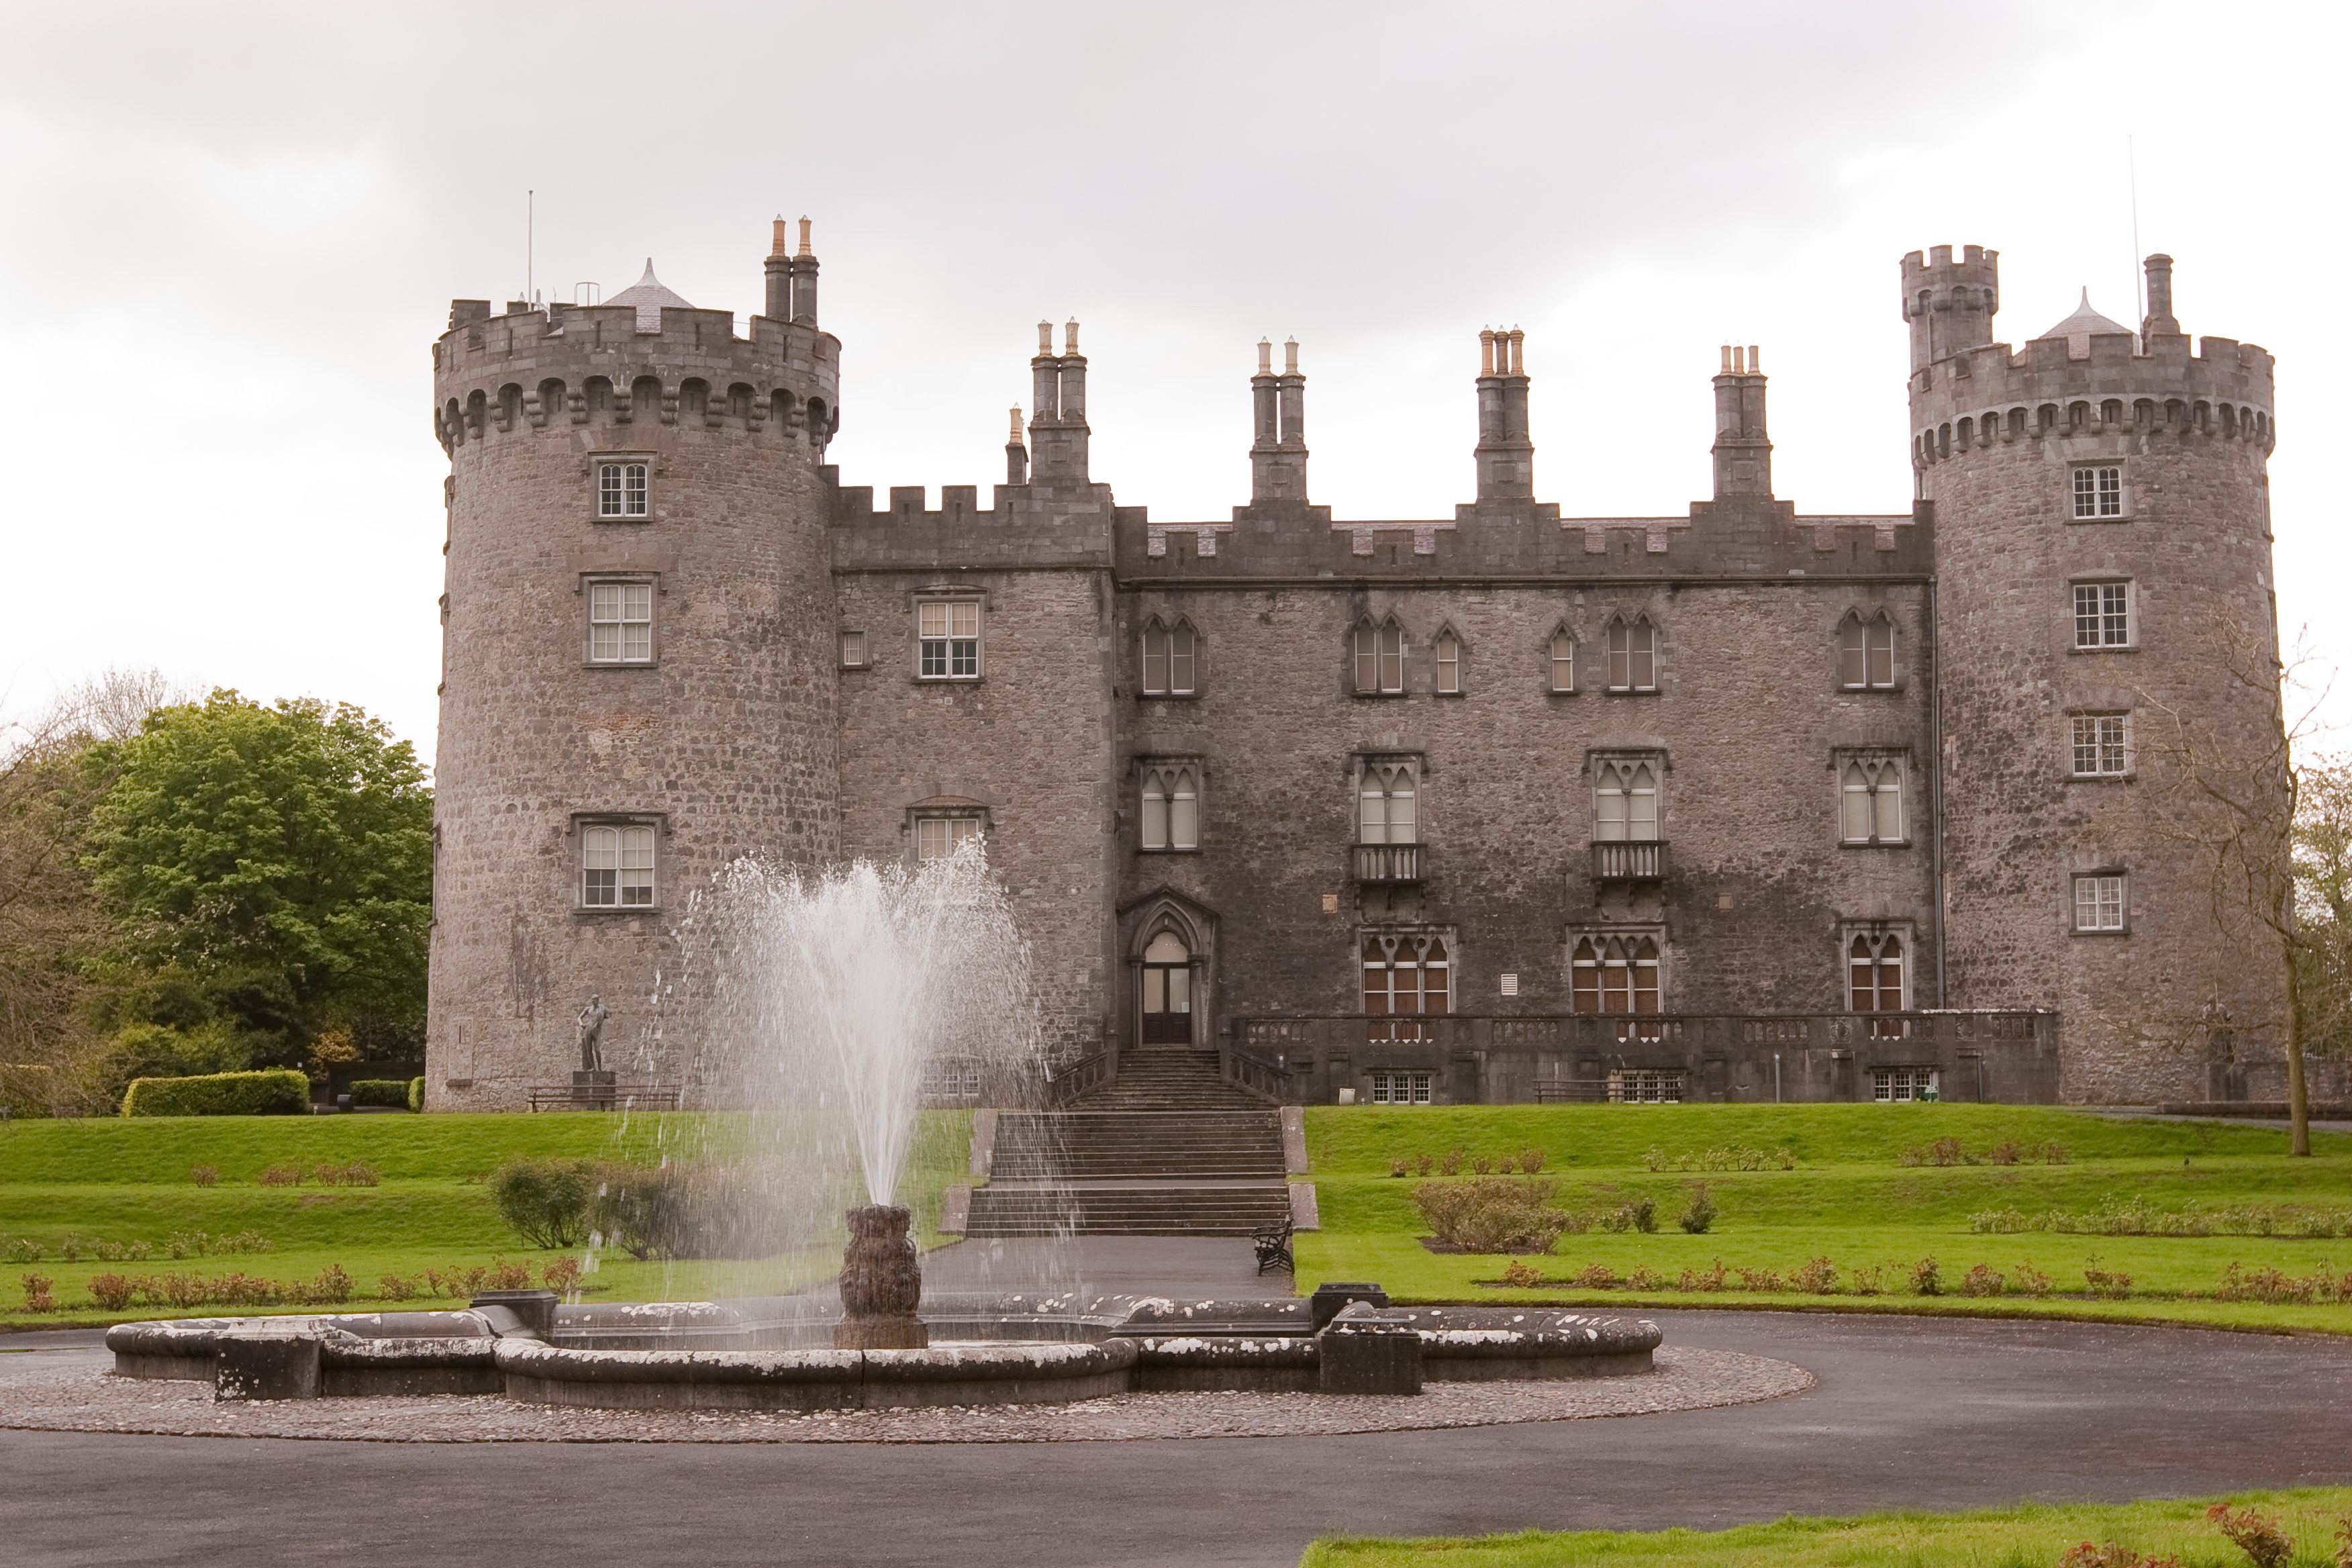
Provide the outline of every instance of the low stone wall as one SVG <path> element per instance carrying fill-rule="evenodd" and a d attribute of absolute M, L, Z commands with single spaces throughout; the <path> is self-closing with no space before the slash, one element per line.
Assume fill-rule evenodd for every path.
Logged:
<path fill-rule="evenodd" d="M 497 1345 L 497 1360 L 509 1398 L 531 1403 L 606 1408 L 824 1410 L 901 1408 L 975 1404 L 1053 1404 L 1127 1392 L 1137 1356 L 1134 1342 L 1112 1338 L 1100 1343 L 960 1347 L 950 1350 L 844 1351 L 805 1350 L 778 1352 L 577 1351 L 509 1340 Z"/>

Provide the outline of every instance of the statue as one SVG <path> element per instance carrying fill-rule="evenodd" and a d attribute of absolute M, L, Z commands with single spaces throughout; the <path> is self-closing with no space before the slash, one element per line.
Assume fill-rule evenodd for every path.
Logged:
<path fill-rule="evenodd" d="M 906 1206 L 870 1205 L 851 1209 L 846 1215 L 850 1233 L 838 1285 L 845 1314 L 835 1329 L 835 1349 L 922 1349 L 929 1345 L 927 1326 L 916 1316 L 921 1294 L 921 1275 L 917 1246 L 908 1234 L 911 1214 Z"/>
<path fill-rule="evenodd" d="M 600 1039 L 602 1029 L 611 1012 L 602 1004 L 600 996 L 592 995 L 590 1000 L 576 1017 L 577 1040 L 581 1057 L 581 1069 L 584 1072 L 594 1073 L 603 1071 Z"/>

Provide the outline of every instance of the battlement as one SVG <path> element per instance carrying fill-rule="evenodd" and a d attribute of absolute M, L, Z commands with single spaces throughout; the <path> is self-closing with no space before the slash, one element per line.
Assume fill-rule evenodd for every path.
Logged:
<path fill-rule="evenodd" d="M 840 343 L 811 323 L 751 317 L 748 335 L 738 336 L 731 311 L 667 306 L 554 306 L 541 310 L 516 302 L 504 315 L 490 315 L 488 300 L 453 300 L 450 329 L 434 344 L 436 434 L 446 451 L 499 432 L 607 419 L 627 425 L 646 416 L 674 426 L 682 416 L 715 428 L 730 421 L 752 432 L 770 427 L 806 435 L 820 447 L 837 431 Z"/>
<path fill-rule="evenodd" d="M 2192 347 L 2186 335 L 2156 334 L 2143 341 L 2129 331 L 2089 334 L 2086 353 L 2075 356 L 2066 337 L 2038 338 L 2018 351 L 2004 343 L 1990 343 L 1915 371 L 1910 386 L 1914 466 L 1924 467 L 1986 445 L 2119 433 L 2145 439 L 2242 442 L 2266 455 L 2274 447 L 2273 357 L 2258 346 L 2208 335 Z"/>
<path fill-rule="evenodd" d="M 1948 245 L 1906 255 L 1901 263 L 1903 312 L 1910 330 L 1912 368 L 1916 371 L 1951 354 L 1991 342 L 1990 321 L 1999 309 L 1998 252 L 1973 245 L 1964 247 L 1960 260 L 1953 260 L 1953 247 Z"/>

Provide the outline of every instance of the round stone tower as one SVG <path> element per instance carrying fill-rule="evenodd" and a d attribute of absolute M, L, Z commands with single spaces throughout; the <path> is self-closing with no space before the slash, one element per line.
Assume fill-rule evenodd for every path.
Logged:
<path fill-rule="evenodd" d="M 830 858 L 837 849 L 835 613 L 826 530 L 831 486 L 819 467 L 837 418 L 839 342 L 816 325 L 816 268 L 803 219 L 795 254 L 780 219 L 766 268 L 766 308 L 740 337 L 730 310 L 695 309 L 652 276 L 593 307 L 453 301 L 449 331 L 434 345 L 436 433 L 449 456 L 426 1094 L 432 1109 L 515 1109 L 538 1087 L 572 1089 L 575 1072 L 682 1083 L 697 1044 L 696 997 L 679 994 L 675 925 L 714 868 L 748 851 L 792 860 Z"/>
<path fill-rule="evenodd" d="M 1970 245 L 1956 261 L 1948 246 L 1902 261 L 1904 312 L 1910 327 L 1913 458 L 1920 496 L 1933 505 L 1944 806 L 1945 1001 L 1956 1008 L 2039 1006 L 2061 1009 L 2064 1098 L 2108 1102 L 2284 1095 L 2284 971 L 2276 941 L 2246 916 L 2243 888 L 2217 888 L 2213 847 L 2229 827 L 2205 786 L 2277 805 L 2276 633 L 2266 468 L 2273 439 L 2273 358 L 2260 348 L 2207 336 L 2193 352 L 2172 312 L 2169 257 L 2147 259 L 2148 313 L 2138 334 L 2083 307 L 2018 353 L 1992 340 L 1998 254 Z"/>

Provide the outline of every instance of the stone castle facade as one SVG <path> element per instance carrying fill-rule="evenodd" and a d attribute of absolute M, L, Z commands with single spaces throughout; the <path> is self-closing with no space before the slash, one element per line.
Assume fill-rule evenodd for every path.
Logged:
<path fill-rule="evenodd" d="M 1531 1097 L 1912 1098 L 2017 1098 L 2133 1101 L 2279 1095 L 2284 973 L 2272 945 L 2217 917 L 2195 808 L 2155 764 L 2184 723 L 2243 755 L 2277 742 L 2278 713 L 2231 682 L 2231 652 L 2276 657 L 2265 461 L 2274 441 L 2272 358 L 2258 347 L 2180 332 L 2160 256 L 2138 333 L 2084 310 L 2017 352 L 1992 340 L 1997 255 L 1943 247 L 1903 260 L 1916 496 L 1884 516 L 1809 516 L 1773 494 L 1764 377 L 1754 350 L 1727 348 L 1715 378 L 1714 494 L 1676 516 L 1575 519 L 1537 498 L 1521 334 L 1481 333 L 1475 497 L 1443 519 L 1339 519 L 1309 500 L 1302 373 L 1260 344 L 1251 499 L 1224 521 L 1158 521 L 1093 477 L 1078 329 L 1041 327 L 1026 428 L 1015 409 L 1003 485 L 888 489 L 841 485 L 824 453 L 841 421 L 843 345 L 821 328 L 805 221 L 795 248 L 781 223 L 750 330 L 646 280 L 596 307 L 457 300 L 435 353 L 436 431 L 450 457 L 427 1095 L 437 1109 L 510 1107 L 578 1068 L 574 1016 L 601 996 L 607 1065 L 695 1095 L 697 999 L 677 984 L 676 921 L 717 867 L 747 852 L 809 863 L 938 854 L 975 831 L 1023 910 L 1053 1056 L 1098 1076 L 1146 1044 L 1220 1047 L 1231 1076 L 1275 1098 L 1423 1100 Z"/>

